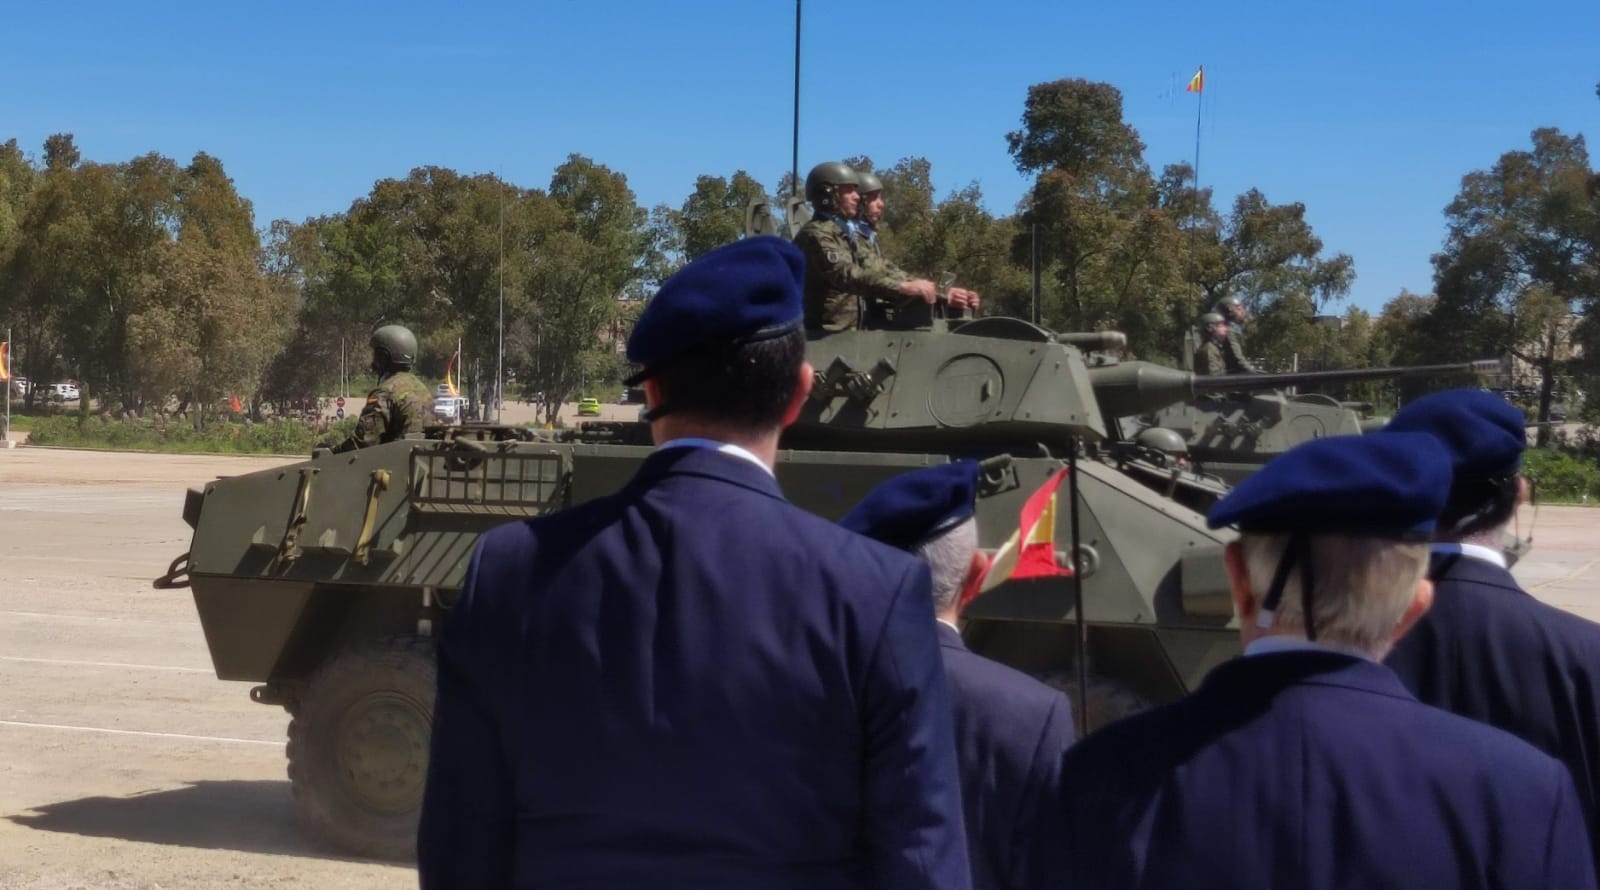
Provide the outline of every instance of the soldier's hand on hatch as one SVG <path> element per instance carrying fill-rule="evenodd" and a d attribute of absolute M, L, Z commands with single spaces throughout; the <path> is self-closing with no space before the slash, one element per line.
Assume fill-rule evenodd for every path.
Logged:
<path fill-rule="evenodd" d="M 934 282 L 924 279 L 910 279 L 901 284 L 899 289 L 902 294 L 919 297 L 930 305 L 936 302 L 938 294 L 937 286 Z"/>
<path fill-rule="evenodd" d="M 979 308 L 981 300 L 980 295 L 976 292 L 968 289 L 957 287 L 951 287 L 948 293 L 951 304 L 955 306 L 962 307 L 975 311 Z"/>

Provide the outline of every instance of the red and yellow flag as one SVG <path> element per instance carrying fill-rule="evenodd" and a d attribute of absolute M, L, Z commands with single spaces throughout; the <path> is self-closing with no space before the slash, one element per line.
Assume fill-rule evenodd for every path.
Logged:
<path fill-rule="evenodd" d="M 459 351 L 448 360 L 444 383 L 452 397 L 458 397 L 458 393 L 457 388 L 452 379 L 452 371 L 459 356 Z"/>
<path fill-rule="evenodd" d="M 9 353 L 9 341 L 0 341 L 0 380 L 9 380 L 11 375 L 9 369 L 10 360 Z"/>
<path fill-rule="evenodd" d="M 1185 91 L 1195 93 L 1202 93 L 1204 85 L 1204 69 L 1201 65 L 1187 84 Z"/>
<path fill-rule="evenodd" d="M 236 413 L 243 413 L 243 407 L 240 399 L 236 396 L 230 396 L 230 408 Z"/>
<path fill-rule="evenodd" d="M 1055 544 L 1055 522 L 1058 491 L 1069 470 L 1063 467 L 1028 498 L 1021 511 L 1019 527 L 996 552 L 974 595 L 985 592 L 1009 580 L 1073 575 L 1073 568 L 1060 566 L 1056 561 Z"/>

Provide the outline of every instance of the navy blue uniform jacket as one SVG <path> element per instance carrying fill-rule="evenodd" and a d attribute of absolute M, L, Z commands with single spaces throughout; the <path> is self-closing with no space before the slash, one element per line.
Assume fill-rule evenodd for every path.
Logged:
<path fill-rule="evenodd" d="M 1335 652 L 1291 651 L 1236 658 L 1216 668 L 1190 697 L 1112 724 L 1080 741 L 1066 755 L 1061 783 L 1068 822 L 1061 848 L 1062 886 L 1140 888 L 1594 888 L 1595 877 L 1576 793 L 1563 765 L 1509 734 L 1417 702 L 1384 666 Z"/>
<path fill-rule="evenodd" d="M 786 502 L 772 477 L 747 460 L 705 449 L 676 448 L 655 452 L 622 491 L 561 513 L 495 528 L 477 547 L 463 593 L 442 627 L 433 742 L 419 838 L 419 870 L 423 888 L 962 888 L 970 884 L 950 709 L 931 611 L 928 568 L 920 559 L 845 531 Z"/>
<path fill-rule="evenodd" d="M 1508 571 L 1494 564 L 1465 556 L 1434 554 L 1429 572 L 1437 587 L 1432 608 L 1399 643 L 1386 662 L 1421 701 L 1506 730 L 1564 762 L 1573 775 L 1588 818 L 1593 849 L 1600 850 L 1600 821 L 1596 817 L 1596 803 L 1600 796 L 1600 626 L 1539 601 L 1523 591 Z"/>
<path fill-rule="evenodd" d="M 940 642 L 953 708 L 969 854 L 972 863 L 974 888 L 1016 890 L 1041 886 L 1060 886 L 1060 880 L 1030 867 L 1038 836 L 1056 837 L 1060 828 L 1060 810 L 1052 806 L 1058 798 L 1061 756 L 1075 739 L 1069 700 L 1059 692 L 1029 676 L 967 650 L 955 629 L 939 624 Z"/>

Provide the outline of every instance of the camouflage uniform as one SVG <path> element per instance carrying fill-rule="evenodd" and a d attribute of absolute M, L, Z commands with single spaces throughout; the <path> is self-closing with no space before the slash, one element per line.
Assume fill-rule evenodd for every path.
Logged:
<path fill-rule="evenodd" d="M 1199 375 L 1222 375 L 1228 373 L 1228 360 L 1223 346 L 1214 339 L 1208 338 L 1195 353 L 1193 358 L 1194 372 Z"/>
<path fill-rule="evenodd" d="M 381 379 L 377 387 L 369 395 L 351 436 L 344 442 L 334 448 L 334 452 L 344 452 L 394 441 L 409 433 L 421 432 L 430 417 L 433 399 L 431 391 L 422 381 L 409 371 L 399 371 Z"/>
<path fill-rule="evenodd" d="M 1228 373 L 1262 373 L 1245 356 L 1243 342 L 1243 333 L 1242 326 L 1234 321 L 1229 323 L 1229 333 L 1226 339 L 1225 351 L 1229 369 Z"/>
<path fill-rule="evenodd" d="M 827 214 L 819 214 L 806 223 L 797 234 L 794 242 L 806 256 L 806 268 L 804 297 L 806 326 L 808 330 L 834 332 L 854 329 L 859 326 L 861 302 L 865 302 L 869 311 L 879 302 L 894 303 L 904 298 L 897 289 L 906 278 L 890 265 L 867 267 L 860 261 L 863 239 L 853 223 Z"/>

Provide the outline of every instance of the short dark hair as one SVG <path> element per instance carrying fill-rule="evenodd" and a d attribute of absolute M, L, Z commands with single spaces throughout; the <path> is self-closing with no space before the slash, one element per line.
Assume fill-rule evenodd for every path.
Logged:
<path fill-rule="evenodd" d="M 1458 477 L 1454 483 L 1438 522 L 1439 535 L 1448 537 L 1462 538 L 1499 527 L 1511 519 L 1516 508 L 1519 489 L 1519 475 L 1514 472 L 1505 475 Z"/>
<path fill-rule="evenodd" d="M 779 336 L 736 345 L 704 347 L 680 355 L 655 375 L 660 388 L 661 406 L 665 412 L 723 426 L 766 432 L 781 427 L 784 413 L 799 386 L 799 370 L 805 360 L 806 339 L 803 331 L 797 328 Z"/>

